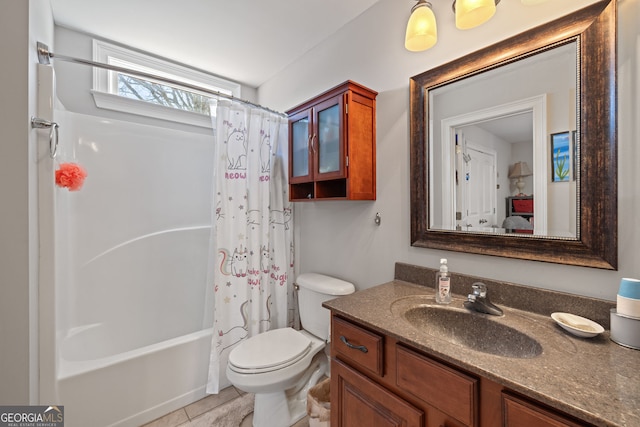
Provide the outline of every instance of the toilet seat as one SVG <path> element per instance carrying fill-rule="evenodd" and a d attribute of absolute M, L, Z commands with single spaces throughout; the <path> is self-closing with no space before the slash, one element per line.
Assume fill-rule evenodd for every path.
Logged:
<path fill-rule="evenodd" d="M 291 328 L 281 328 L 258 334 L 241 343 L 229 353 L 229 368 L 236 372 L 246 374 L 255 374 L 269 372 L 285 368 L 297 362 L 306 356 L 312 348 L 312 342 L 308 337 Z"/>

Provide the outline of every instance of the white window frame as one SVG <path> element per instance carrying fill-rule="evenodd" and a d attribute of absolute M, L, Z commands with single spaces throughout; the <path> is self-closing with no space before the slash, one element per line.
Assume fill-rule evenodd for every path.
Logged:
<path fill-rule="evenodd" d="M 240 98 L 241 85 L 206 73 L 106 42 L 93 39 L 93 61 L 102 63 L 129 68 L 197 86 Z M 140 115 L 170 121 L 211 128 L 211 117 L 202 114 L 178 109 L 118 95 L 117 75 L 114 71 L 93 67 L 93 88 L 92 93 L 96 106 L 100 108 Z"/>

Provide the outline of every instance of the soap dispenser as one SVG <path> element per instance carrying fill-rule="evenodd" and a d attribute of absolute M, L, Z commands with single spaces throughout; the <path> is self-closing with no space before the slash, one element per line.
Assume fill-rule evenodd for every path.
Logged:
<path fill-rule="evenodd" d="M 440 304 L 449 304 L 451 301 L 451 287 L 450 274 L 448 270 L 447 259 L 443 258 L 440 261 L 440 268 L 436 275 L 436 302 Z"/>

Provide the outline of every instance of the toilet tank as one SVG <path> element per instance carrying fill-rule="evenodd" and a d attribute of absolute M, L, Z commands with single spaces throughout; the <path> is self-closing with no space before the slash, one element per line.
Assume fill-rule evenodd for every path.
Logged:
<path fill-rule="evenodd" d="M 332 277 L 315 273 L 306 273 L 298 276 L 295 283 L 299 286 L 298 293 L 298 306 L 300 315 L 301 325 L 303 329 L 317 337 L 325 340 L 329 340 L 330 318 L 330 311 L 322 306 L 322 302 L 353 293 L 355 290 L 354 284 Z"/>

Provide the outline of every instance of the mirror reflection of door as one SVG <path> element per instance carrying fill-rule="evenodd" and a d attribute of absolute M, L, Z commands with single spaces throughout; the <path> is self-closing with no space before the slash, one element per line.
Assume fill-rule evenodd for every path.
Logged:
<path fill-rule="evenodd" d="M 457 221 L 456 228 L 463 231 L 477 231 L 497 233 L 505 232 L 501 224 L 509 214 L 505 208 L 507 198 L 520 192 L 515 183 L 515 179 L 509 178 L 509 172 L 515 163 L 524 162 L 533 166 L 534 174 L 522 178 L 525 185 L 522 192 L 533 197 L 536 220 L 534 226 L 536 234 L 545 235 L 547 220 L 547 174 L 534 172 L 538 170 L 545 170 L 548 157 L 547 143 L 545 136 L 546 132 L 545 95 L 488 109 L 445 119 L 441 123 L 442 140 L 448 143 L 449 147 L 442 150 L 443 154 L 454 151 L 454 144 L 456 153 L 462 150 L 464 140 L 473 141 L 474 146 L 479 146 L 496 153 L 495 170 L 495 179 L 485 191 L 495 191 L 497 204 L 494 223 L 485 222 L 481 224 L 491 228 L 473 229 L 466 226 L 470 223 L 461 221 L 466 212 L 461 209 L 463 199 L 459 194 L 464 190 L 458 185 L 452 186 L 450 191 L 455 201 Z M 457 158 L 450 162 L 451 170 L 462 171 L 461 165 Z M 448 187 L 443 187 L 443 195 Z M 455 135 L 459 135 L 457 144 Z M 447 159 L 441 162 L 447 165 Z M 479 224 L 471 223 L 475 228 Z M 453 135 L 449 140 L 447 135 Z"/>
<path fill-rule="evenodd" d="M 461 220 L 459 224 L 463 229 L 490 230 L 497 227 L 496 165 L 497 161 L 497 152 L 489 148 L 463 141 L 461 155 L 457 156 L 462 160 L 457 162 L 461 167 L 459 176 L 462 176 L 462 182 L 459 182 L 461 198 L 460 203 Z"/>

